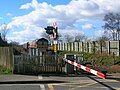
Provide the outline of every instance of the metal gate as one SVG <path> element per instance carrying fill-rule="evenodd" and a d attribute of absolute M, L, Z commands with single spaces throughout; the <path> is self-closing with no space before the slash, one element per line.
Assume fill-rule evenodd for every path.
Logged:
<path fill-rule="evenodd" d="M 48 73 L 61 73 L 62 71 L 62 66 L 60 61 L 57 61 L 59 60 L 55 58 L 55 55 L 51 55 L 43 54 L 45 55 L 37 56 L 23 55 L 15 55 L 14 58 L 14 68 L 13 72 L 19 74 L 33 74 Z M 57 56 L 56 56 L 57 58 L 59 57 Z"/>

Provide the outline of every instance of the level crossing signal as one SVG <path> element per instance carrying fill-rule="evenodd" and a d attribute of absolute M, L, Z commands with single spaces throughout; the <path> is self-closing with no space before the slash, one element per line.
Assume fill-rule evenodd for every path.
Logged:
<path fill-rule="evenodd" d="M 57 29 L 59 28 L 51 26 L 46 26 L 48 27 L 43 29 L 45 29 L 47 34 L 50 36 L 52 36 L 55 41 L 58 37 L 58 34 Z"/>
<path fill-rule="evenodd" d="M 46 32 L 48 35 L 53 34 L 53 29 L 56 29 L 52 26 L 47 26 L 47 28 L 43 28 L 47 31 Z"/>

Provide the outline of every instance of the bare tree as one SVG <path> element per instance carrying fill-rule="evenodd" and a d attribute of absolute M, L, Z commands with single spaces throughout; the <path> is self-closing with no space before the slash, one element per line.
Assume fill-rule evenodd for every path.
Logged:
<path fill-rule="evenodd" d="M 76 35 L 75 36 L 75 42 L 79 42 L 84 40 L 86 38 L 85 35 L 83 35 L 79 33 Z"/>
<path fill-rule="evenodd" d="M 103 25 L 104 29 L 106 29 L 112 32 L 113 41 L 114 40 L 120 40 L 120 13 L 109 13 L 107 14 L 106 14 L 103 20 L 104 22 L 105 20 L 105 24 L 104 27 Z"/>
<path fill-rule="evenodd" d="M 109 38 L 103 35 L 104 36 L 102 36 L 97 39 L 98 43 L 102 46 L 106 46 L 105 40 L 106 41 L 110 40 L 109 39 Z"/>
<path fill-rule="evenodd" d="M 74 37 L 68 34 L 67 33 L 64 37 L 67 42 L 72 42 L 74 38 Z"/>
<path fill-rule="evenodd" d="M 14 46 L 19 46 L 19 42 L 13 41 L 12 40 L 9 44 L 9 45 Z"/>
<path fill-rule="evenodd" d="M 0 27 L 0 32 L 3 40 L 6 41 L 6 36 L 9 30 L 8 25 L 6 24 L 2 24 Z"/>

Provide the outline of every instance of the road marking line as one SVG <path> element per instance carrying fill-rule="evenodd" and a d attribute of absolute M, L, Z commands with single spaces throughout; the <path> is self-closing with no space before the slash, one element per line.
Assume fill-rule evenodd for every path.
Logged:
<path fill-rule="evenodd" d="M 44 84 L 40 84 L 40 90 L 45 90 L 45 88 Z M 43 77 L 39 75 L 38 74 L 38 79 L 41 80 L 43 79 Z"/>
<path fill-rule="evenodd" d="M 96 79 L 99 80 L 101 82 L 120 82 L 116 80 L 109 80 L 105 79 L 104 81 L 100 79 Z"/>
<path fill-rule="evenodd" d="M 93 82 L 95 83 L 91 83 L 84 85 L 78 86 L 74 88 L 70 89 L 72 90 L 76 90 L 78 88 L 82 87 L 86 87 L 96 84 L 98 82 Z"/>
<path fill-rule="evenodd" d="M 43 77 L 38 75 L 38 79 L 41 79 L 39 80 L 43 79 Z"/>
<path fill-rule="evenodd" d="M 115 88 L 116 90 L 120 90 L 120 88 Z"/>
<path fill-rule="evenodd" d="M 80 85 L 80 83 L 59 83 L 57 84 L 56 82 L 55 84 L 51 84 L 54 85 L 60 86 L 73 85 L 77 85 L 75 84 L 79 85 L 78 84 Z M 90 83 L 82 83 L 86 85 Z"/>
<path fill-rule="evenodd" d="M 94 82 L 94 83 L 87 84 L 85 85 L 80 86 L 82 87 L 86 87 L 96 84 L 98 82 Z"/>
<path fill-rule="evenodd" d="M 52 84 L 48 84 L 48 86 L 49 90 L 54 90 L 54 88 Z"/>
<path fill-rule="evenodd" d="M 40 90 L 45 90 L 45 87 L 42 83 L 40 86 Z"/>

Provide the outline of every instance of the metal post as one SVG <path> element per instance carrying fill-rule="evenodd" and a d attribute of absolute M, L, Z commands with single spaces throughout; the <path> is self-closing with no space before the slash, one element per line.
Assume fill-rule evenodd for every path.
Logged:
<path fill-rule="evenodd" d="M 57 63 L 57 40 L 53 40 L 53 48 L 55 55 L 55 60 Z M 56 68 L 56 71 L 58 71 L 58 65 Z"/>

